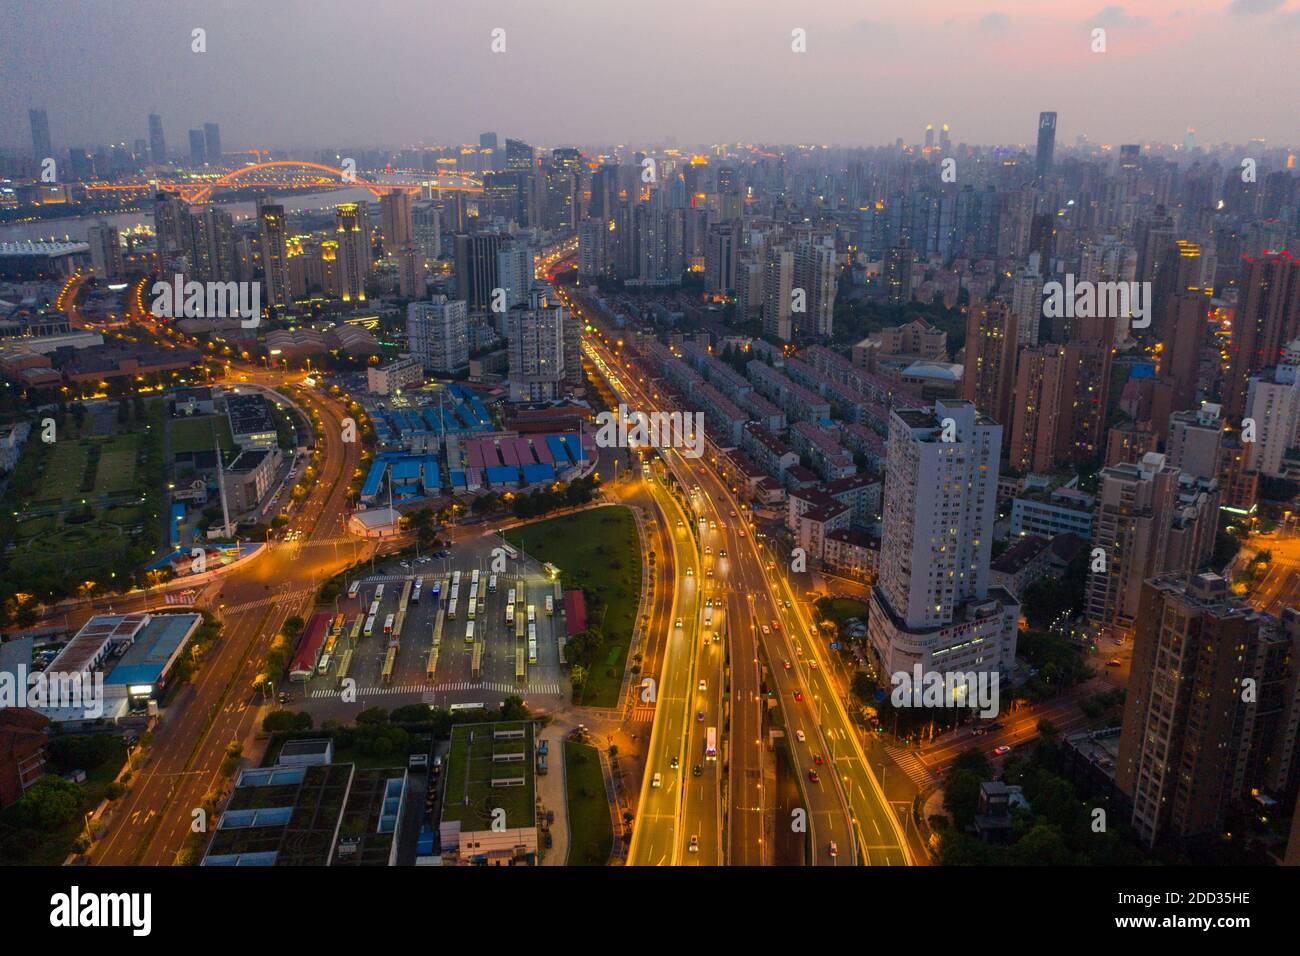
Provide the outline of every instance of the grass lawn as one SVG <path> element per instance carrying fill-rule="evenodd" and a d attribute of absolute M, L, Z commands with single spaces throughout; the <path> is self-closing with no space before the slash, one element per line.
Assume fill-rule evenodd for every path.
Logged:
<path fill-rule="evenodd" d="M 79 497 L 81 484 L 86 469 L 90 444 L 87 439 L 74 442 L 55 442 L 45 469 L 38 492 L 41 500 L 61 500 Z"/>
<path fill-rule="evenodd" d="M 830 600 L 823 600 L 818 602 L 817 606 L 819 614 L 822 618 L 834 621 L 837 628 L 842 627 L 846 621 L 856 617 L 865 622 L 869 612 L 868 604 L 857 600 L 841 598 Z"/>
<path fill-rule="evenodd" d="M 213 424 L 215 423 L 218 442 L 223 450 L 233 448 L 233 443 L 228 420 L 223 414 L 174 419 L 170 421 L 170 430 L 171 450 L 173 454 L 213 449 Z"/>
<path fill-rule="evenodd" d="M 95 493 L 112 493 L 128 491 L 133 487 L 139 448 L 137 435 L 127 433 L 115 435 L 104 444 L 96 473 Z"/>
<path fill-rule="evenodd" d="M 616 706 L 639 603 L 642 557 L 634 519 L 629 509 L 619 506 L 597 508 L 534 523 L 505 532 L 507 538 L 537 560 L 559 566 L 565 588 L 586 587 L 605 601 L 604 620 L 589 622 L 601 625 L 605 640 L 601 653 L 593 663 L 580 702 L 586 706 L 607 707 Z"/>
<path fill-rule="evenodd" d="M 568 866 L 605 866 L 613 845 L 612 822 L 597 750 L 591 746 L 565 740 L 564 747 L 568 819 L 570 830 L 570 840 Z"/>

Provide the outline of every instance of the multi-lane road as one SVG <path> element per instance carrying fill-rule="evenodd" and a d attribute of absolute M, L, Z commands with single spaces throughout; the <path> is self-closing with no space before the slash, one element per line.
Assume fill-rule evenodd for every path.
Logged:
<path fill-rule="evenodd" d="M 347 487 L 360 459 L 360 445 L 343 441 L 343 408 L 335 401 L 305 388 L 300 399 L 324 424 L 319 471 L 292 518 L 289 530 L 301 530 L 302 540 L 291 544 L 273 543 L 267 554 L 219 578 L 211 587 L 211 605 L 222 619 L 223 629 L 190 685 L 183 689 L 155 729 L 151 749 L 88 855 L 94 864 L 172 864 L 191 832 L 197 810 L 220 783 L 220 766 L 229 743 L 246 741 L 255 730 L 261 696 L 250 690 L 271 641 L 289 616 L 307 614 L 320 583 L 352 560 L 353 550 L 327 546 L 345 535 Z M 284 376 L 264 372 L 246 375 L 264 385 L 281 384 Z"/>
<path fill-rule="evenodd" d="M 761 738 L 763 665 L 766 658 L 768 687 L 779 703 L 802 790 L 813 860 L 821 865 L 848 862 L 901 865 L 910 862 L 899 823 L 872 773 L 825 667 L 817 642 L 806 637 L 817 632 L 783 576 L 767 569 L 746 510 L 716 470 L 718 460 L 712 448 L 702 459 L 686 459 L 677 450 L 664 449 L 661 457 L 707 523 L 701 539 L 705 565 L 722 584 L 730 661 L 726 702 L 731 722 L 725 745 L 729 760 L 727 812 L 727 860 L 733 863 L 770 863 L 766 834 L 773 811 L 764 743 Z M 620 361 L 599 335 L 587 341 L 587 354 L 617 395 L 634 409 L 669 411 L 666 395 L 659 397 L 660 385 L 646 385 L 624 356 Z M 698 824 L 686 805 L 681 819 L 685 830 Z M 655 752 L 646 775 L 653 781 Z"/>

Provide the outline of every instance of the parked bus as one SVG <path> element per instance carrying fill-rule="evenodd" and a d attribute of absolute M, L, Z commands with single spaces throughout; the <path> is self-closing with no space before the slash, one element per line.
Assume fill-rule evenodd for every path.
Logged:
<path fill-rule="evenodd" d="M 353 599 L 357 598 L 359 592 L 360 582 L 358 581 L 353 581 L 350 586 L 348 592 L 348 598 Z"/>
<path fill-rule="evenodd" d="M 475 703 L 453 703 L 448 706 L 448 711 L 453 713 L 456 712 L 479 710 L 485 709 L 486 705 L 480 701 Z"/>
<path fill-rule="evenodd" d="M 473 648 L 471 667 L 471 680 L 481 680 L 481 674 L 482 643 L 476 643 Z"/>
<path fill-rule="evenodd" d="M 461 576 L 462 572 L 458 570 L 452 572 L 452 579 L 451 579 L 453 587 L 458 587 L 461 581 Z"/>
<path fill-rule="evenodd" d="M 528 655 L 529 663 L 534 665 L 537 664 L 537 643 L 535 639 L 530 639 L 528 643 Z"/>
<path fill-rule="evenodd" d="M 445 610 L 440 609 L 437 614 L 432 633 L 432 643 L 433 647 L 437 647 L 441 644 L 444 622 Z"/>
<path fill-rule="evenodd" d="M 353 623 L 350 635 L 350 642 L 355 645 L 361 635 L 361 631 L 364 623 L 364 619 L 362 615 L 358 615 Z"/>
<path fill-rule="evenodd" d="M 527 621 L 531 630 L 536 620 L 535 606 L 531 604 L 527 606 Z"/>
<path fill-rule="evenodd" d="M 515 617 L 515 607 L 513 603 L 509 603 L 506 608 L 505 615 L 505 621 L 508 626 L 513 626 Z"/>
<path fill-rule="evenodd" d="M 525 653 L 524 648 L 520 647 L 516 649 L 515 662 L 515 675 L 517 683 L 524 683 L 526 678 L 525 661 Z"/>
<path fill-rule="evenodd" d="M 372 614 L 367 617 L 364 627 L 363 634 L 367 638 L 372 636 L 373 634 L 375 622 L 375 615 Z"/>
<path fill-rule="evenodd" d="M 391 683 L 398 649 L 395 647 L 389 647 L 386 654 L 383 669 L 381 676 L 382 683 L 386 685 Z"/>
<path fill-rule="evenodd" d="M 476 568 L 472 569 L 471 576 L 471 584 L 475 586 L 479 583 L 480 579 L 480 570 Z"/>
<path fill-rule="evenodd" d="M 344 650 L 340 657 L 336 675 L 336 682 L 341 686 L 344 680 L 347 678 L 353 653 L 351 648 Z"/>
<path fill-rule="evenodd" d="M 517 612 L 515 616 L 515 620 L 516 636 L 517 640 L 523 640 L 525 635 L 525 616 L 523 613 Z"/>
<path fill-rule="evenodd" d="M 423 588 L 423 577 L 417 577 L 412 590 L 410 601 L 411 604 L 419 604 L 422 590 Z"/>
<path fill-rule="evenodd" d="M 436 598 L 440 596 L 443 589 L 442 584 L 443 582 L 435 578 L 432 584 L 431 591 L 431 595 Z"/>
<path fill-rule="evenodd" d="M 380 608 L 380 600 L 375 600 L 371 603 L 370 608 L 368 613 L 373 616 L 378 615 Z"/>
<path fill-rule="evenodd" d="M 394 629 L 395 615 L 391 613 L 386 616 L 384 627 L 384 634 L 392 634 Z"/>
<path fill-rule="evenodd" d="M 330 629 L 333 634 L 337 635 L 343 628 L 345 620 L 345 615 L 341 612 L 335 615 L 335 617 Z"/>
<path fill-rule="evenodd" d="M 549 616 L 553 615 L 554 608 L 553 595 L 546 595 L 545 600 L 545 610 L 547 615 Z"/>
<path fill-rule="evenodd" d="M 496 593 L 497 587 L 497 574 L 493 574 L 489 576 L 488 593 Z"/>
<path fill-rule="evenodd" d="M 381 600 L 384 592 L 384 584 L 380 582 L 376 587 L 374 594 L 374 599 L 377 601 Z"/>
<path fill-rule="evenodd" d="M 515 588 L 512 587 L 508 589 L 507 600 L 508 605 L 512 605 L 516 603 L 516 598 L 517 592 Z"/>
<path fill-rule="evenodd" d="M 706 760 L 712 761 L 717 759 L 716 738 L 716 728 L 711 726 L 707 728 L 704 755 Z"/>
<path fill-rule="evenodd" d="M 467 621 L 473 622 L 476 618 L 476 605 L 472 599 L 468 602 L 467 609 Z"/>
<path fill-rule="evenodd" d="M 470 644 L 474 644 L 475 626 L 475 622 L 471 620 L 467 622 L 465 636 L 465 643 Z"/>
<path fill-rule="evenodd" d="M 526 603 L 526 586 L 524 577 L 520 576 L 517 580 L 516 604 L 522 605 Z"/>
<path fill-rule="evenodd" d="M 328 672 L 331 656 L 330 652 L 324 652 L 318 665 L 317 674 L 322 675 L 327 674 Z"/>
<path fill-rule="evenodd" d="M 456 619 L 457 613 L 457 599 L 453 596 L 448 604 L 447 613 L 447 618 L 452 620 Z"/>

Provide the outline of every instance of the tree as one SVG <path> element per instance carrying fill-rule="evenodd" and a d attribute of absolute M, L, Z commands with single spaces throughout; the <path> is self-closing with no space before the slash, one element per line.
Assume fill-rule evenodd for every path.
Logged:
<path fill-rule="evenodd" d="M 978 774 L 970 770 L 956 770 L 950 772 L 944 787 L 944 807 L 954 821 L 956 827 L 963 830 L 972 824 L 977 810 L 982 780 Z"/>
<path fill-rule="evenodd" d="M 48 832 L 60 828 L 75 818 L 79 810 L 84 792 L 80 785 L 56 776 L 45 776 L 40 779 L 25 792 L 18 803 L 18 815 L 25 825 Z"/>

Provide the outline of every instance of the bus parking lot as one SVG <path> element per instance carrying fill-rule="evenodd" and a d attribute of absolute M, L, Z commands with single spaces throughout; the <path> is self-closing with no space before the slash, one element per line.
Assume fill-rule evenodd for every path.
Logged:
<path fill-rule="evenodd" d="M 524 698 L 533 710 L 550 710 L 569 698 L 570 686 L 560 658 L 565 626 L 562 593 L 540 564 L 493 535 L 457 546 L 450 556 L 389 563 L 353 583 L 338 599 L 330 633 L 314 676 L 291 690 L 291 699 L 301 695 L 309 711 L 329 701 L 389 708 L 420 702 L 442 708 L 479 702 L 492 709 L 510 694 Z"/>

